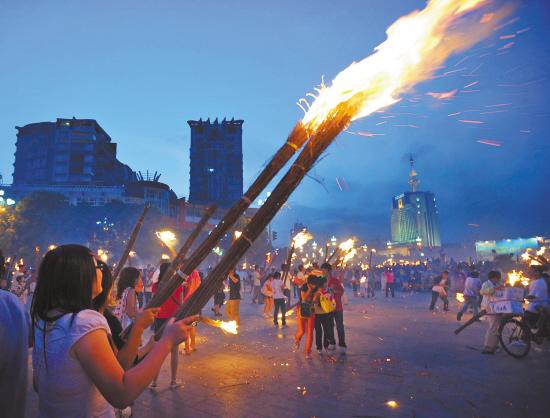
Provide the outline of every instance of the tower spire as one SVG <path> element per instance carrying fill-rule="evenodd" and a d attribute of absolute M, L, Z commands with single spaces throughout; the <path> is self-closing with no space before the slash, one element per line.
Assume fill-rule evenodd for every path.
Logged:
<path fill-rule="evenodd" d="M 409 159 L 410 165 L 409 179 L 408 181 L 411 186 L 412 192 L 416 192 L 417 191 L 417 187 L 420 182 L 418 178 L 418 176 L 414 168 L 414 159 L 412 154 L 410 154 L 410 161 Z"/>

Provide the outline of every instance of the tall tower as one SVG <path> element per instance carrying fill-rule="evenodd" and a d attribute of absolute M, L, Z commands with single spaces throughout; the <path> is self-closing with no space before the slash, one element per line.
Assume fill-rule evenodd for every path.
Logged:
<path fill-rule="evenodd" d="M 410 166 L 409 178 L 408 182 L 411 187 L 411 191 L 403 193 L 394 197 L 392 201 L 391 224 L 391 241 L 397 244 L 412 245 L 432 248 L 441 246 L 440 234 L 438 216 L 438 209 L 434 193 L 427 191 L 418 191 L 419 178 L 414 168 L 414 160 L 411 154 L 409 162 Z"/>
<path fill-rule="evenodd" d="M 243 120 L 224 120 L 220 123 L 217 118 L 214 122 L 207 121 L 197 120 L 188 120 L 191 131 L 190 164 L 190 187 L 189 202 L 193 204 L 209 204 L 214 203 L 221 207 L 229 207 L 242 197 L 243 191 L 242 131 Z"/>
<path fill-rule="evenodd" d="M 410 154 L 410 161 L 409 159 L 410 165 L 409 179 L 408 181 L 411 186 L 412 193 L 417 191 L 418 184 L 420 183 L 417 173 L 414 168 L 414 161 L 413 156 L 414 155 Z"/>

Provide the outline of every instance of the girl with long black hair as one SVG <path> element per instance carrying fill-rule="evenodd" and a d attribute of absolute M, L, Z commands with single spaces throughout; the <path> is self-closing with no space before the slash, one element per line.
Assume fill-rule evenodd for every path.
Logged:
<path fill-rule="evenodd" d="M 93 299 L 102 292 L 102 273 L 93 255 L 88 248 L 78 245 L 62 245 L 48 252 L 41 263 L 37 284 L 31 310 L 33 326 L 35 330 L 33 356 L 34 386 L 39 395 L 39 417 L 115 417 L 114 407 L 122 409 L 131 404 L 147 386 L 158 372 L 165 358 L 172 348 L 186 339 L 189 326 L 197 317 L 191 317 L 175 323 L 173 319 L 168 323 L 162 336 L 149 353 L 137 366 L 125 371 L 117 359 L 110 340 L 111 332 L 105 318 L 94 309 Z"/>

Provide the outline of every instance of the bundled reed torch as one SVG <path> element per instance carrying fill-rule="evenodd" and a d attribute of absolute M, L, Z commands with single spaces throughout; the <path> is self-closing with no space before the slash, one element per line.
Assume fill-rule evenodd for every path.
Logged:
<path fill-rule="evenodd" d="M 431 77 L 435 69 L 441 66 L 449 55 L 469 47 L 491 33 L 502 18 L 510 12 L 510 8 L 495 9 L 488 0 L 432 0 L 421 10 L 399 19 L 387 31 L 387 40 L 377 47 L 374 53 L 361 61 L 353 64 L 337 75 L 330 86 L 321 85 L 316 91 L 317 95 L 309 94 L 316 99 L 310 105 L 304 98 L 299 102 L 306 113 L 302 120 L 295 126 L 287 141 L 274 157 L 239 203 L 233 208 L 218 226 L 226 231 L 230 228 L 244 210 L 267 184 L 265 180 L 272 179 L 299 147 L 309 138 L 304 148 L 292 166 L 234 243 L 198 289 L 177 312 L 176 317 L 181 318 L 198 313 L 219 287 L 221 283 L 276 214 L 307 173 L 340 132 L 354 120 L 364 117 L 398 102 L 402 94 L 418 83 Z M 219 237 L 215 237 L 202 243 L 208 253 L 212 250 Z M 189 262 L 186 268 L 199 266 Z"/>

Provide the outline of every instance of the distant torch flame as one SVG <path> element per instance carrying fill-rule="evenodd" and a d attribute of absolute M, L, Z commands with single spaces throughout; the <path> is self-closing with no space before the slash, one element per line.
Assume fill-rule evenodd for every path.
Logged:
<path fill-rule="evenodd" d="M 240 231 L 236 230 L 235 232 L 234 230 L 234 239 L 236 240 L 240 238 L 242 234 L 242 231 Z"/>
<path fill-rule="evenodd" d="M 155 233 L 158 238 L 165 244 L 168 246 L 176 239 L 175 233 L 169 230 L 165 230 L 163 231 L 158 231 Z"/>
<path fill-rule="evenodd" d="M 527 287 L 529 284 L 530 280 L 529 278 L 524 276 L 523 272 L 521 271 L 512 270 L 512 272 L 508 273 L 508 277 L 506 283 L 513 287 L 517 282 L 521 283 L 523 286 Z"/>
<path fill-rule="evenodd" d="M 307 242 L 313 238 L 311 234 L 304 230 L 295 235 L 293 239 L 293 244 L 295 248 L 302 248 Z"/>
<path fill-rule="evenodd" d="M 367 116 L 378 110 L 383 109 L 399 101 L 401 95 L 418 83 L 429 79 L 437 68 L 441 67 L 446 59 L 452 54 L 468 48 L 491 34 L 500 20 L 512 11 L 512 7 L 503 7 L 498 10 L 487 10 L 494 0 L 430 0 L 425 8 L 400 18 L 387 29 L 387 39 L 375 48 L 375 52 L 361 61 L 353 63 L 335 77 L 330 86 L 323 84 L 307 95 L 314 98 L 311 104 L 303 98 L 297 103 L 305 112 L 302 123 L 306 129 L 314 131 L 325 121 L 330 118 L 331 112 L 341 104 L 355 102 L 345 110 L 353 121 Z M 491 19 L 484 19 L 490 13 Z M 359 107 L 354 100 L 360 100 Z"/>
<path fill-rule="evenodd" d="M 354 246 L 355 242 L 353 238 L 351 238 L 343 242 L 339 245 L 340 250 L 347 252 L 352 250 Z"/>
<path fill-rule="evenodd" d="M 464 303 L 465 300 L 464 295 L 463 293 L 456 293 L 455 297 L 458 302 L 463 303 Z"/>
<path fill-rule="evenodd" d="M 342 263 L 345 264 L 349 261 L 356 255 L 357 251 L 355 248 L 353 248 L 345 254 L 342 260 Z"/>

